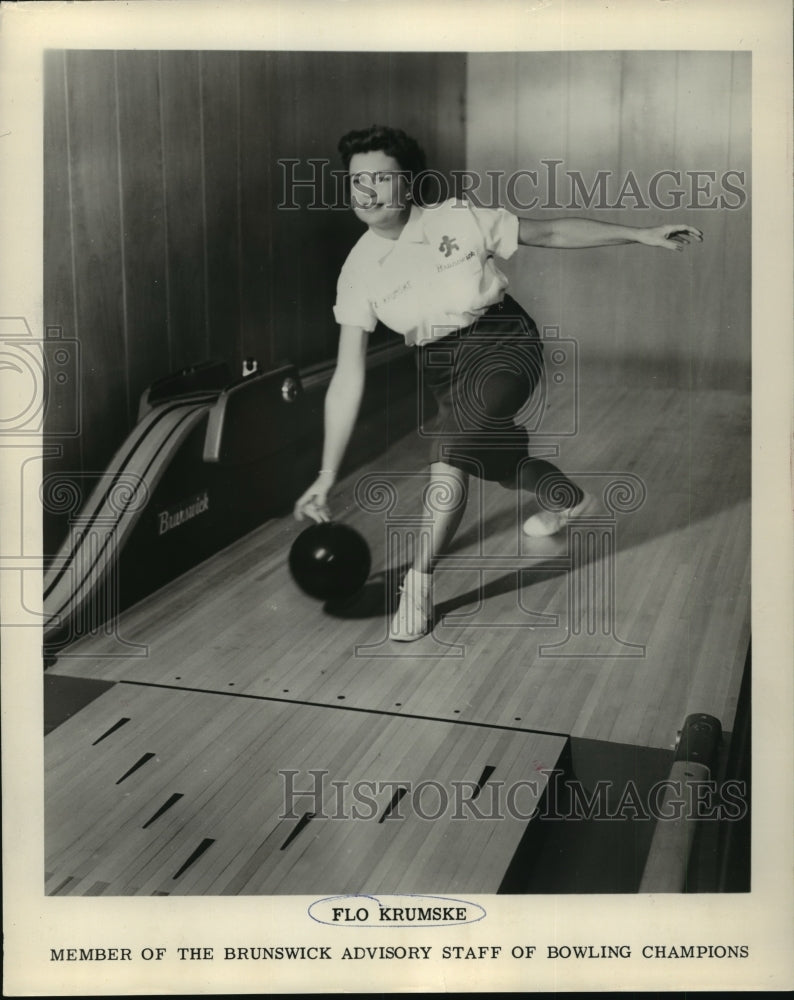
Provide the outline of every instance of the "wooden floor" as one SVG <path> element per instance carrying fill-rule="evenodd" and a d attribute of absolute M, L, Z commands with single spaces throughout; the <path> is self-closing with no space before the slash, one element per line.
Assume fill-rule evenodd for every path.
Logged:
<path fill-rule="evenodd" d="M 526 818 L 508 816 L 505 789 L 523 781 L 514 811 L 526 817 L 541 803 L 547 784 L 546 771 L 556 766 L 566 741 L 560 737 L 269 701 L 117 685 L 47 738 L 47 891 L 52 894 L 250 894 L 302 893 L 446 891 L 496 892 L 524 833 Z M 476 800 L 485 818 L 464 822 Z"/>
<path fill-rule="evenodd" d="M 513 778 L 532 772 L 531 760 L 556 763 L 568 736 L 671 750 L 683 718 L 694 711 L 712 714 L 731 732 L 750 631 L 750 528 L 749 397 L 733 392 L 593 387 L 581 389 L 576 434 L 536 439 L 539 447 L 560 445 L 559 465 L 597 498 L 588 514 L 557 538 L 533 540 L 521 534 L 521 522 L 536 509 L 533 499 L 476 481 L 454 549 L 436 572 L 437 623 L 432 635 L 407 645 L 387 638 L 386 613 L 406 550 L 401 540 L 420 527 L 416 519 L 424 480 L 420 469 L 426 445 L 413 434 L 339 484 L 332 501 L 338 514 L 365 535 L 373 552 L 373 574 L 365 590 L 345 606 L 325 607 L 298 592 L 286 571 L 287 550 L 301 527 L 290 519 L 272 521 L 122 615 L 114 634 L 86 637 L 64 651 L 51 673 L 122 682 L 48 737 L 48 891 L 167 892 L 304 892 L 314 876 L 288 876 L 287 850 L 259 869 L 249 856 L 232 859 L 216 847 L 216 829 L 251 820 L 261 843 L 284 840 L 285 823 L 274 823 L 273 782 L 259 809 L 242 790 L 258 755 L 277 751 L 266 739 L 273 721 L 306 734 L 342 732 L 347 740 L 344 762 L 335 748 L 310 756 L 300 742 L 287 744 L 277 768 L 332 765 L 352 774 L 373 738 L 388 738 L 394 765 L 382 772 L 393 778 L 404 759 L 409 772 L 477 779 L 495 762 Z M 134 823 L 183 789 L 179 776 L 206 744 L 218 747 L 228 767 L 243 760 L 233 809 L 214 796 L 212 776 L 162 824 L 190 821 L 190 838 L 145 845 L 139 832 L 118 832 L 120 857 L 141 856 L 141 867 L 120 868 L 84 835 L 118 792 L 109 783 L 100 807 L 90 774 L 124 729 L 88 750 L 104 727 L 133 714 L 146 738 L 106 763 L 113 782 L 143 754 L 162 755 L 157 735 L 185 726 L 185 740 L 169 763 L 174 779 L 158 780 L 137 797 Z M 166 886 L 186 854 L 211 839 L 217 867 L 185 872 L 174 890 Z M 493 891 L 520 831 L 515 828 L 500 849 L 502 862 L 480 880 L 483 891 Z M 397 503 L 386 513 L 378 508 L 381 482 L 391 483 Z M 488 739 L 504 740 L 512 729 L 517 740 L 491 761 Z M 243 714 L 253 749 L 229 740 Z M 448 871 L 433 889 L 475 886 Z M 406 891 L 405 881 L 384 873 L 378 885 Z M 65 821 L 85 803 L 82 834 Z M 439 765 L 438 753 L 461 756 L 450 772 Z M 374 859 L 380 851 L 374 840 L 355 847 Z M 412 757 L 411 740 L 421 730 L 424 750 Z M 311 844 L 310 825 L 293 842 Z M 356 891 L 343 881 L 328 891 Z M 205 801 L 214 820 L 200 820 Z"/>

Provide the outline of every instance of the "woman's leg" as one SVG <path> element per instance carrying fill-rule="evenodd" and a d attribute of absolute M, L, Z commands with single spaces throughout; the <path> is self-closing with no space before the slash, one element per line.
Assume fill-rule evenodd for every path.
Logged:
<path fill-rule="evenodd" d="M 433 603 L 432 594 L 432 574 L 438 560 L 448 548 L 459 526 L 465 510 L 468 497 L 468 473 L 443 462 L 433 462 L 430 467 L 430 478 L 425 494 L 424 510 L 429 510 L 432 519 L 429 534 L 421 533 L 415 538 L 414 561 L 403 582 L 399 606 L 391 624 L 391 638 L 400 641 L 412 641 L 428 633 L 432 626 Z"/>
<path fill-rule="evenodd" d="M 543 537 L 555 534 L 567 526 L 569 519 L 583 511 L 589 498 L 582 489 L 553 464 L 543 459 L 530 459 L 523 463 L 517 481 L 503 481 L 501 485 L 513 489 L 517 487 L 537 495 L 540 490 L 542 498 L 542 509 L 527 520 L 524 525 L 524 532 L 531 537 Z"/>
<path fill-rule="evenodd" d="M 466 508 L 468 496 L 468 473 L 460 469 L 442 462 L 433 462 L 430 466 L 430 478 L 426 493 L 425 509 L 429 509 L 432 518 L 429 545 L 425 544 L 416 553 L 412 568 L 419 573 L 432 573 L 438 560 L 447 550 L 459 526 Z"/>

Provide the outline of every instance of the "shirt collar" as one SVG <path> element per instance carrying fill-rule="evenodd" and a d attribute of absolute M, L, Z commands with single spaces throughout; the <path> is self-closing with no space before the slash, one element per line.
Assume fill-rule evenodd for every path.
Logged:
<path fill-rule="evenodd" d="M 407 242 L 412 243 L 425 243 L 423 220 L 423 211 L 417 204 L 412 204 L 408 220 L 397 240 L 392 240 L 381 237 L 370 231 L 367 234 L 378 261 L 382 260 L 395 249 L 398 244 Z"/>

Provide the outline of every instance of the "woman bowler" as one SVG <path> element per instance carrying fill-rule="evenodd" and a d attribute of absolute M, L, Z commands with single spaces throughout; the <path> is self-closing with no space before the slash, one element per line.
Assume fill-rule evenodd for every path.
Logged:
<path fill-rule="evenodd" d="M 294 505 L 297 519 L 331 520 L 327 500 L 352 433 L 363 394 L 368 336 L 379 320 L 418 349 L 417 364 L 423 385 L 431 390 L 439 406 L 433 429 L 429 471 L 431 485 L 443 484 L 452 499 L 433 515 L 428 546 L 420 546 L 402 584 L 399 606 L 389 626 L 392 640 L 413 641 L 430 631 L 433 619 L 432 576 L 436 563 L 449 546 L 464 514 L 470 474 L 536 493 L 541 479 L 552 495 L 564 498 L 559 509 L 543 509 L 525 521 L 524 532 L 531 536 L 553 535 L 584 510 L 589 498 L 552 463 L 529 457 L 527 431 L 512 419 L 525 404 L 542 374 L 542 345 L 534 321 L 506 292 L 508 282 L 493 260 L 510 258 L 519 246 L 578 248 L 634 243 L 676 251 L 703 237 L 698 228 L 677 224 L 648 228 L 636 228 L 579 218 L 537 221 L 518 217 L 501 208 L 487 210 L 456 199 L 421 208 L 416 199 L 426 159 L 416 141 L 398 129 L 374 126 L 344 135 L 338 147 L 350 179 L 353 211 L 368 229 L 352 249 L 339 275 L 334 315 L 341 328 L 337 364 L 325 399 L 325 431 L 322 466 L 318 477 Z"/>

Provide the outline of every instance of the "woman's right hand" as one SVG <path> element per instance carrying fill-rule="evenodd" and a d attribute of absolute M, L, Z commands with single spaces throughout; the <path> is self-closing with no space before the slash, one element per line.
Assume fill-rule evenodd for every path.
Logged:
<path fill-rule="evenodd" d="M 307 517 L 318 523 L 331 521 L 331 517 L 327 502 L 327 496 L 335 480 L 333 474 L 322 471 L 316 480 L 301 496 L 295 503 L 294 512 L 295 519 L 300 521 Z"/>

